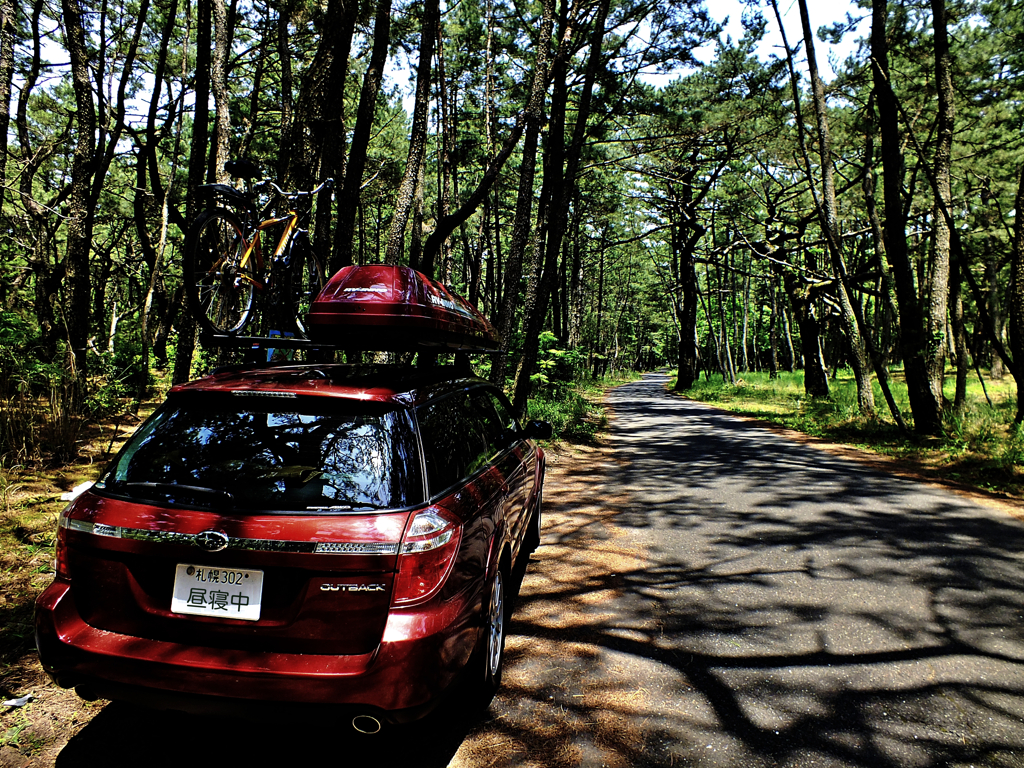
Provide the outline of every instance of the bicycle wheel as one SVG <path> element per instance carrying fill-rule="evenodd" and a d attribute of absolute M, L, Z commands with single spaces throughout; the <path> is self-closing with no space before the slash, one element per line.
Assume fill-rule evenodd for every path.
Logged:
<path fill-rule="evenodd" d="M 243 265 L 242 260 L 248 245 L 240 223 L 234 214 L 225 209 L 211 209 L 200 214 L 189 231 L 186 243 L 184 273 L 186 293 L 193 315 L 206 330 L 216 334 L 236 334 L 246 326 L 252 313 L 254 290 L 256 282 L 255 267 L 251 258 Z"/>
<path fill-rule="evenodd" d="M 293 239 L 289 272 L 292 289 L 290 293 L 293 313 L 297 330 L 304 336 L 307 332 L 306 317 L 310 311 L 313 303 L 324 284 L 324 273 L 316 255 L 313 251 L 306 232 L 298 231 Z"/>

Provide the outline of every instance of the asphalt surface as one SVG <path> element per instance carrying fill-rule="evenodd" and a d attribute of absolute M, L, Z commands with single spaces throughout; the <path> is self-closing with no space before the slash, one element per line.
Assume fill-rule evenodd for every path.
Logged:
<path fill-rule="evenodd" d="M 711 408 L 666 394 L 664 376 L 653 375 L 612 391 L 612 447 L 621 464 L 616 480 L 630 498 L 615 524 L 646 550 L 648 566 L 623 575 L 615 624 L 598 627 L 608 652 L 632 657 L 650 695 L 643 764 L 719 766 L 1024 766 L 1024 524 L 1006 513 L 929 486 L 890 476 L 779 436 Z"/>

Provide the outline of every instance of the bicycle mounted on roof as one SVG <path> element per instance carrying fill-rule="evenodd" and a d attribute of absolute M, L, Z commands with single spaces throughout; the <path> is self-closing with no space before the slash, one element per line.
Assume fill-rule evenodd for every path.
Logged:
<path fill-rule="evenodd" d="M 226 184 L 206 184 L 197 188 L 197 193 L 213 205 L 199 214 L 187 233 L 183 268 L 187 302 L 203 331 L 216 337 L 237 338 L 253 321 L 258 307 L 263 315 L 264 325 L 274 333 L 306 335 L 305 317 L 325 281 L 324 267 L 311 247 L 307 228 L 314 196 L 324 190 L 333 188 L 333 179 L 328 179 L 310 191 L 285 191 L 268 178 L 252 184 L 252 180 L 261 174 L 257 166 L 246 160 L 231 160 L 223 168 L 233 176 L 248 181 L 251 189 L 243 191 Z M 264 232 L 281 226 L 281 233 L 271 253 L 264 249 Z M 262 210 L 255 203 L 256 192 L 267 189 L 272 190 L 271 199 Z M 279 216 L 268 216 L 279 197 L 287 203 L 287 212 Z"/>

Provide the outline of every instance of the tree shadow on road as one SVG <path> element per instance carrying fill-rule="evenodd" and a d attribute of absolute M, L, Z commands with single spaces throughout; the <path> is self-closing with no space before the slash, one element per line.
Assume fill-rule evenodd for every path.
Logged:
<path fill-rule="evenodd" d="M 1014 518 L 758 430 L 707 407 L 667 396 L 656 382 L 628 385 L 614 401 L 614 458 L 602 476 L 585 462 L 562 480 L 573 490 L 548 494 L 549 525 L 538 561 L 528 574 L 518 616 L 503 717 L 482 726 L 491 741 L 518 744 L 524 748 L 488 765 L 538 765 L 883 766 L 1024 766 L 1024 526 Z M 537 746 L 537 734 L 546 728 L 551 738 Z"/>

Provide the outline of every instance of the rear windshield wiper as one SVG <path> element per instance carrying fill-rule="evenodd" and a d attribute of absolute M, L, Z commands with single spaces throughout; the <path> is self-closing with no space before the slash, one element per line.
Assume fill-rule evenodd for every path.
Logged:
<path fill-rule="evenodd" d="M 172 483 L 138 482 L 129 482 L 122 485 L 124 489 L 137 488 L 158 492 L 166 497 L 171 498 L 181 495 L 205 495 L 219 497 L 234 505 L 234 496 L 225 490 Z"/>

